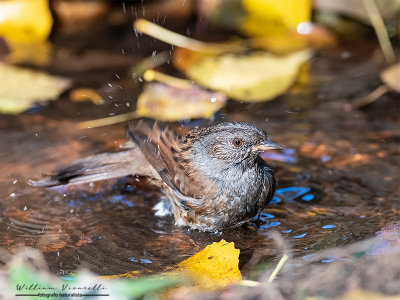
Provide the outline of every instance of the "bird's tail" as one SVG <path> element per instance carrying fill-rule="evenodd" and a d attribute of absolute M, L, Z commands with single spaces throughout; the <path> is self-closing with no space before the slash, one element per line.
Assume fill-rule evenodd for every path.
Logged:
<path fill-rule="evenodd" d="M 60 185 L 73 184 L 79 184 L 102 180 L 131 175 L 136 175 L 151 176 L 148 163 L 141 152 L 136 146 L 132 148 L 124 151 L 112 153 L 105 153 L 91 156 L 73 161 L 71 164 L 56 170 L 45 178 L 36 181 L 30 180 L 29 185 L 36 187 L 48 187 Z"/>

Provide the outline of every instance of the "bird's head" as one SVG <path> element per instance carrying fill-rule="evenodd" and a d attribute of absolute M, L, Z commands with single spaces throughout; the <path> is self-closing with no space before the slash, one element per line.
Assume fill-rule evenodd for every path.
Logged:
<path fill-rule="evenodd" d="M 210 160 L 215 162 L 216 171 L 219 168 L 225 168 L 242 163 L 253 163 L 261 152 L 276 149 L 282 149 L 279 145 L 269 141 L 266 132 L 250 124 L 241 122 L 227 122 L 199 131 L 192 140 L 193 145 L 191 155 L 194 162 L 201 163 Z"/>

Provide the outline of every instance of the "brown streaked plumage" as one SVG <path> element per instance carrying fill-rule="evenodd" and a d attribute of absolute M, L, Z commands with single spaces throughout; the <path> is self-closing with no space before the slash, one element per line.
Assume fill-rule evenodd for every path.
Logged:
<path fill-rule="evenodd" d="M 75 184 L 135 174 L 151 177 L 153 182 L 162 187 L 168 199 L 168 208 L 174 216 L 177 225 L 205 231 L 213 231 L 228 227 L 236 227 L 248 221 L 259 213 L 272 198 L 275 191 L 275 182 L 273 171 L 259 156 L 260 152 L 270 149 L 280 149 L 278 145 L 268 141 L 266 132 L 248 123 L 236 122 L 224 123 L 204 129 L 194 129 L 184 136 L 179 136 L 172 130 L 159 128 L 157 124 L 152 127 L 141 121 L 138 126 L 129 128 L 128 134 L 132 141 L 126 144 L 126 150 L 121 152 L 100 154 L 75 161 L 70 166 L 57 170 L 53 176 L 37 181 L 31 181 L 32 186 L 52 186 L 66 184 Z"/>

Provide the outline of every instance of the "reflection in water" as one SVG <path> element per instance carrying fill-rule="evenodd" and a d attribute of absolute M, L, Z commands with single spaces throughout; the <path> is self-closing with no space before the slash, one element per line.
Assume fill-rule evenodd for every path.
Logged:
<path fill-rule="evenodd" d="M 297 198 L 309 192 L 311 189 L 307 187 L 295 186 L 290 187 L 277 189 L 275 195 L 283 199 L 288 202 L 292 202 Z M 304 201 L 309 201 L 313 199 L 313 195 L 310 195 L 312 197 L 310 200 L 306 200 Z M 308 195 L 304 195 L 307 196 L 309 196 Z"/>

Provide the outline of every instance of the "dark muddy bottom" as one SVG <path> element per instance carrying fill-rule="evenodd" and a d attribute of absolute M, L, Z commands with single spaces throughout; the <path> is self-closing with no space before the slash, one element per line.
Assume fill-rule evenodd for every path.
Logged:
<path fill-rule="evenodd" d="M 139 38 L 142 47 L 131 54 L 121 54 L 121 48 L 132 48 L 138 43 L 135 37 L 115 40 L 106 36 L 108 51 L 103 53 L 97 44 L 99 65 L 85 65 L 85 60 L 78 56 L 69 58 L 81 63 L 70 64 L 56 60 L 49 69 L 57 74 L 66 75 L 76 79 L 77 86 L 87 85 L 99 88 L 107 102 L 100 107 L 90 103 L 72 103 L 65 97 L 42 108 L 38 107 L 18 116 L 0 116 L 0 261 L 5 264 L 12 253 L 25 246 L 37 248 L 44 252 L 52 272 L 67 275 L 83 265 L 102 276 L 137 270 L 145 273 L 160 271 L 181 261 L 213 242 L 223 239 L 234 242 L 241 251 L 240 264 L 246 271 L 251 257 L 257 253 L 257 263 L 274 259 L 279 251 L 270 233 L 277 230 L 290 243 L 296 256 L 305 257 L 313 251 L 351 243 L 372 236 L 388 224 L 399 220 L 399 109 L 398 94 L 390 93 L 382 97 L 375 103 L 356 111 L 346 111 L 346 105 L 354 99 L 365 95 L 379 84 L 379 66 L 371 52 L 378 47 L 370 41 L 361 41 L 363 47 L 350 45 L 318 53 L 311 62 L 310 84 L 296 86 L 290 93 L 271 102 L 255 104 L 244 104 L 231 101 L 216 119 L 248 121 L 268 131 L 275 142 L 285 146 L 282 153 L 266 153 L 263 157 L 275 168 L 278 187 L 274 200 L 254 222 L 238 229 L 212 233 L 205 233 L 174 227 L 172 218 L 157 218 L 152 208 L 162 196 L 161 191 L 148 185 L 145 178 L 128 177 L 70 188 L 34 189 L 27 185 L 28 179 L 35 179 L 76 158 L 105 151 L 115 151 L 125 136 L 125 124 L 85 130 L 75 129 L 76 122 L 128 111 L 134 107 L 136 98 L 141 89 L 141 83 L 132 81 L 127 74 L 128 68 L 136 62 L 167 46 L 144 37 Z M 188 127 L 212 124 L 211 120 L 182 123 Z M 114 51 L 116 64 L 106 63 L 110 51 Z M 60 41 L 61 46 L 73 48 L 68 42 Z M 127 30 L 125 34 L 128 38 L 134 33 Z M 330 258 L 320 258 L 326 262 L 335 260 Z"/>

